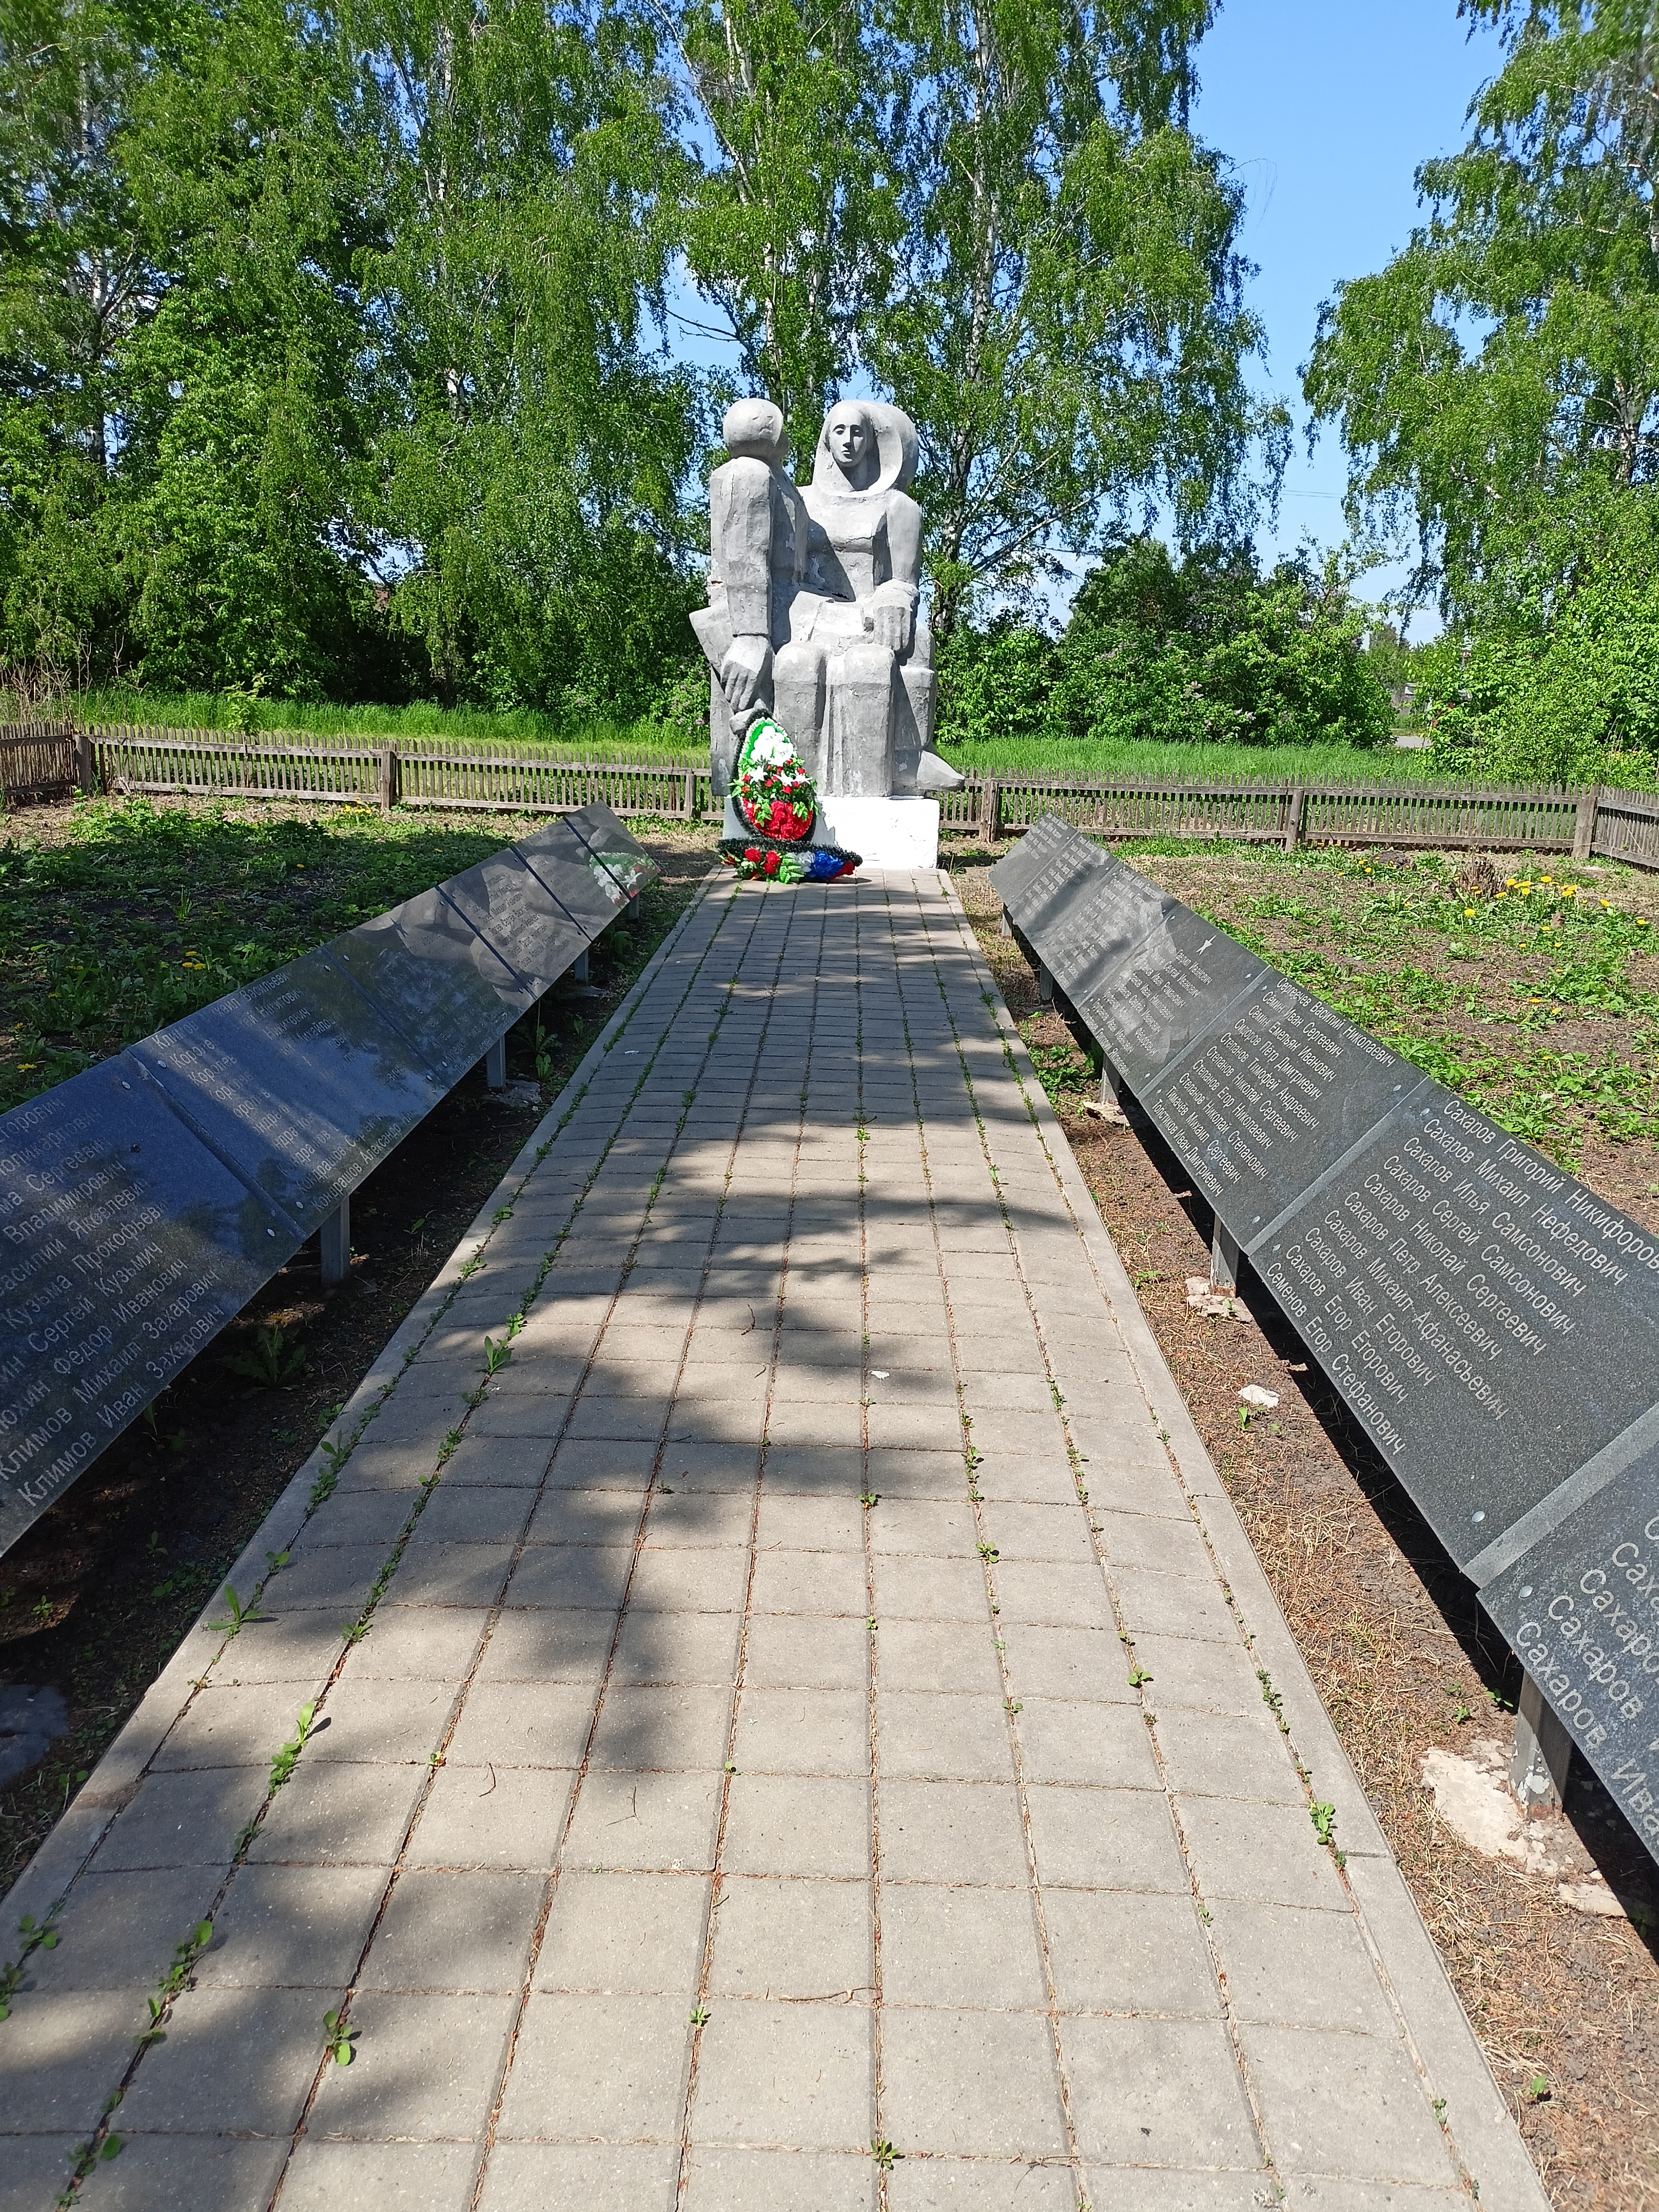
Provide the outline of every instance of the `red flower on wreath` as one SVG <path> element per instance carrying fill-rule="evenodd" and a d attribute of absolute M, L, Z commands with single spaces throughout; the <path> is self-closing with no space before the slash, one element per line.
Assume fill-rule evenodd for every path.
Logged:
<path fill-rule="evenodd" d="M 781 857 L 775 852 L 769 852 L 766 854 L 763 865 L 763 872 L 769 877 L 775 877 L 781 866 Z"/>

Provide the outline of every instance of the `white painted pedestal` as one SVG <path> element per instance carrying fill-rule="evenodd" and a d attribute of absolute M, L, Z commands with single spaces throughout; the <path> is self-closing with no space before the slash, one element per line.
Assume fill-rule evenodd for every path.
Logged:
<path fill-rule="evenodd" d="M 931 868 L 937 866 L 940 808 L 938 799 L 918 797 L 890 798 L 821 794 L 812 842 L 834 845 L 858 853 L 864 865 L 882 868 Z M 729 797 L 726 799 L 724 836 L 735 837 L 750 834 Z"/>

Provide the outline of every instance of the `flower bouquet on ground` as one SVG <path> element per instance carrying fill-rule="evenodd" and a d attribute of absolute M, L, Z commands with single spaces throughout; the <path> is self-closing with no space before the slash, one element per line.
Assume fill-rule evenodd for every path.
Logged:
<path fill-rule="evenodd" d="M 817 792 L 786 732 L 775 721 L 763 716 L 752 726 L 739 750 L 732 788 L 740 817 L 765 840 L 804 844 L 813 827 L 817 811 Z"/>
<path fill-rule="evenodd" d="M 789 884 L 826 881 L 853 873 L 860 862 L 860 855 L 830 844 L 808 847 L 760 837 L 721 839 L 719 849 L 726 864 L 734 867 L 741 879 L 762 878 Z"/>

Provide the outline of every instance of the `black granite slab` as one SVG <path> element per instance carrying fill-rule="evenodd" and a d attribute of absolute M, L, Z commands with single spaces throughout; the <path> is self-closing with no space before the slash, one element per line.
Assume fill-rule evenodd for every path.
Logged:
<path fill-rule="evenodd" d="M 1255 1266 L 1460 1565 L 1468 1564 L 1651 1406 L 1659 1392 L 1659 1254 L 1652 1239 L 1562 1170 L 1426 1079 L 1346 1161 L 1249 1249 Z"/>
<path fill-rule="evenodd" d="M 1030 828 L 990 871 L 990 879 L 1017 922 L 1029 886 L 1046 861 L 1067 847 L 1088 842 L 1059 817 L 1047 814 Z"/>
<path fill-rule="evenodd" d="M 621 911 L 657 868 L 607 807 L 594 805 L 527 839 L 535 866 L 509 848 L 0 1118 L 0 1551 L 139 1413 Z"/>
<path fill-rule="evenodd" d="M 1247 1246 L 1423 1081 L 1419 1071 L 1289 981 L 1268 969 L 1191 1053 L 1140 1091 L 1141 1103 L 1180 1156 L 1234 1239 Z"/>
<path fill-rule="evenodd" d="M 1039 924 L 1044 963 L 1059 988 L 1076 1009 L 1097 1000 L 1112 983 L 1127 958 L 1177 907 L 1177 902 L 1110 855 L 1109 865 L 1080 878 L 1064 909 Z"/>
<path fill-rule="evenodd" d="M 1073 997 L 1072 1001 L 1110 1060 L 1139 1096 L 1251 988 L 1272 972 L 1237 942 L 1177 902 L 1170 900 L 1139 944 Z"/>
<path fill-rule="evenodd" d="M 538 997 L 579 957 L 601 925 L 593 915 L 550 893 L 540 872 L 531 868 L 514 848 L 492 856 L 441 886 L 447 899 Z"/>
<path fill-rule="evenodd" d="M 453 1087 L 534 1000 L 534 988 L 511 969 L 440 890 L 434 889 L 332 941 L 325 950 L 447 1089 Z"/>
<path fill-rule="evenodd" d="M 1070 834 L 1036 869 L 1027 872 L 1014 896 L 1004 900 L 1009 916 L 1030 941 L 1042 935 L 1046 944 L 1053 932 L 1064 927 L 1075 912 L 1079 896 L 1102 878 L 1133 876 L 1116 858 L 1074 832 Z"/>
<path fill-rule="evenodd" d="M 445 1088 L 325 951 L 319 949 L 143 1041 L 131 1049 L 182 1121 L 304 1237 L 315 1229 L 441 1098 Z"/>
<path fill-rule="evenodd" d="M 175 1376 L 293 1252 L 298 1241 L 291 1228 L 179 1123 L 130 1055 L 120 1054 L 0 1117 L 0 1549 L 5 1548 Z"/>
<path fill-rule="evenodd" d="M 564 817 L 586 845 L 592 856 L 617 881 L 628 897 L 635 896 L 659 878 L 661 871 L 609 807 L 595 801 Z"/>
<path fill-rule="evenodd" d="M 1480 1601 L 1536 1680 L 1547 1700 L 1653 1856 L 1659 1858 L 1659 1441 L 1648 1440 L 1622 1472 L 1480 1589 Z"/>

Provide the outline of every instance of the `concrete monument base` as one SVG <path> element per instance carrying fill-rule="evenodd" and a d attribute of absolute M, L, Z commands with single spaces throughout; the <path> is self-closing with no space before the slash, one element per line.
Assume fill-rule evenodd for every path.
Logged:
<path fill-rule="evenodd" d="M 876 867 L 936 867 L 940 809 L 939 800 L 917 797 L 821 796 L 811 843 L 832 844 L 859 854 L 864 864 Z M 733 838 L 752 834 L 729 795 L 725 803 L 724 836 Z"/>

